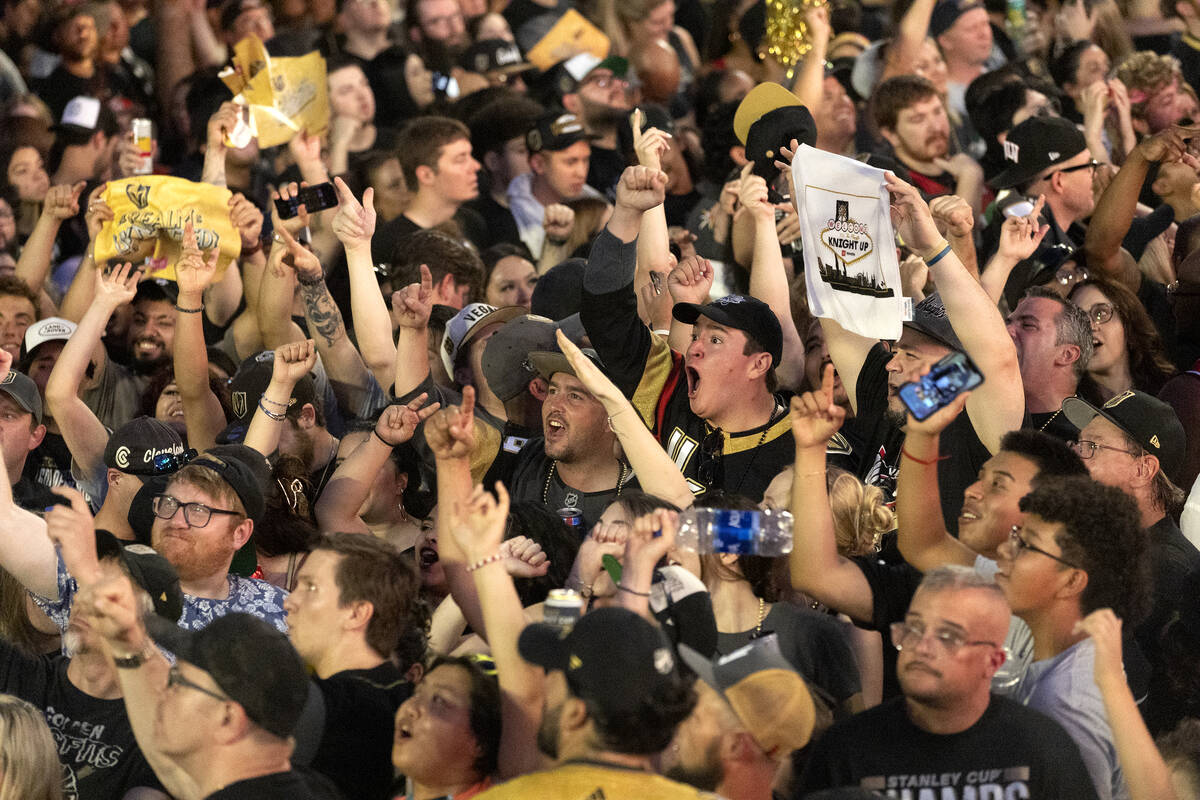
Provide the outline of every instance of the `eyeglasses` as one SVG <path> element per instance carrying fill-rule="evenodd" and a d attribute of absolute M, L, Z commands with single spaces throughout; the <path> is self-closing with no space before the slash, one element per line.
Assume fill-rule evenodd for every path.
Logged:
<path fill-rule="evenodd" d="M 1114 307 L 1108 303 L 1098 303 L 1086 310 L 1090 320 L 1102 325 L 1111 320 L 1114 312 Z"/>
<path fill-rule="evenodd" d="M 1034 545 L 1024 540 L 1021 536 L 1022 526 L 1018 525 L 1013 525 L 1010 531 L 1009 540 L 1014 549 L 1014 558 L 1018 557 L 1022 551 L 1026 550 L 1041 554 L 1066 566 L 1077 569 L 1083 569 L 1075 564 Z"/>
<path fill-rule="evenodd" d="M 1068 264 L 1059 268 L 1055 274 L 1055 280 L 1061 285 L 1066 286 L 1086 280 L 1091 276 L 1087 269 L 1078 265 Z"/>
<path fill-rule="evenodd" d="M 171 688 L 180 686 L 191 689 L 206 695 L 221 702 L 229 702 L 230 698 L 212 691 L 185 678 L 177 665 L 172 665 L 168 672 L 167 687 Z"/>
<path fill-rule="evenodd" d="M 600 74 L 586 77 L 581 85 L 593 84 L 602 89 L 607 89 L 611 86 L 618 85 L 628 88 L 630 85 L 630 80 L 609 74 Z"/>
<path fill-rule="evenodd" d="M 203 528 L 209 523 L 213 514 L 220 514 L 234 516 L 242 516 L 239 512 L 226 509 L 217 509 L 198 502 L 191 502 L 185 503 L 168 494 L 160 494 L 155 497 L 152 504 L 153 513 L 159 518 L 167 520 L 172 519 L 182 507 L 186 525 L 195 528 Z"/>
<path fill-rule="evenodd" d="M 697 480 L 707 488 L 724 483 L 723 447 L 724 435 L 722 429 L 718 428 L 706 435 L 700 444 L 700 456 L 697 468 Z"/>
<path fill-rule="evenodd" d="M 1139 456 L 1140 452 L 1131 451 L 1120 448 L 1086 440 L 1082 440 L 1068 444 L 1082 459 L 1089 459 L 1094 457 L 1097 449 L 1101 449 L 1110 450 L 1127 454 L 1135 458 Z"/>
<path fill-rule="evenodd" d="M 1083 164 L 1056 170 L 1047 175 L 1047 179 L 1055 174 L 1064 174 L 1081 170 L 1090 169 L 1094 169 L 1102 165 L 1101 163 L 1093 159 Z"/>
<path fill-rule="evenodd" d="M 177 471 L 187 464 L 198 455 L 196 449 L 189 449 L 179 453 L 162 453 L 153 457 L 151 463 L 154 476 Z"/>
<path fill-rule="evenodd" d="M 947 628 L 940 628 L 933 631 L 934 650 L 940 655 L 953 656 L 964 646 L 989 646 L 993 648 L 1001 647 L 995 642 L 979 640 L 970 641 L 960 632 Z M 913 648 L 925 639 L 927 631 L 923 625 L 905 622 L 893 622 L 890 627 L 892 642 L 899 652 L 907 648 Z"/>

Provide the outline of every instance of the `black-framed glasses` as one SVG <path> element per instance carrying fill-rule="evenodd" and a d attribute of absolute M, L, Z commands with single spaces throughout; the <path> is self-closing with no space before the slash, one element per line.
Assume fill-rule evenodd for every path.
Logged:
<path fill-rule="evenodd" d="M 964 634 L 951 628 L 939 628 L 932 631 L 934 648 L 940 655 L 953 656 L 964 646 L 988 646 L 999 649 L 999 643 L 983 640 L 968 640 Z M 925 639 L 927 630 L 923 625 L 901 621 L 890 624 L 891 640 L 898 651 L 914 647 Z"/>
<path fill-rule="evenodd" d="M 705 436 L 700 443 L 700 450 L 697 468 L 697 480 L 707 488 L 723 484 L 724 474 L 723 453 L 724 435 L 722 429 L 716 428 Z"/>
<path fill-rule="evenodd" d="M 1061 286 L 1066 286 L 1081 282 L 1089 278 L 1090 274 L 1085 267 L 1072 263 L 1067 263 L 1057 269 L 1055 273 L 1055 279 Z"/>
<path fill-rule="evenodd" d="M 1047 177 L 1048 178 L 1055 174 L 1063 174 L 1088 169 L 1094 170 L 1098 167 L 1102 166 L 1101 162 L 1091 158 L 1088 162 L 1081 164 L 1056 170 L 1050 173 Z"/>
<path fill-rule="evenodd" d="M 1140 452 L 1132 451 L 1117 447 L 1086 440 L 1081 440 L 1068 444 L 1082 459 L 1089 459 L 1095 456 L 1097 450 L 1100 449 L 1110 450 L 1127 454 L 1135 458 L 1139 456 Z"/>
<path fill-rule="evenodd" d="M 156 517 L 166 520 L 172 519 L 181 508 L 183 510 L 184 518 L 188 526 L 196 528 L 203 528 L 209 523 L 213 514 L 220 514 L 241 517 L 240 513 L 232 510 L 213 508 L 198 502 L 182 502 L 169 494 L 159 494 L 153 499 L 152 508 Z"/>
<path fill-rule="evenodd" d="M 1021 552 L 1028 550 L 1043 555 L 1064 565 L 1076 569 L 1083 569 L 1077 565 L 1030 543 L 1022 538 L 1021 533 L 1023 526 L 1017 525 L 1013 525 L 1010 531 L 1009 540 L 1013 547 L 1014 559 L 1019 556 Z"/>
<path fill-rule="evenodd" d="M 154 475 L 168 474 L 177 471 L 186 465 L 198 455 L 197 450 L 193 449 L 188 449 L 180 453 L 161 453 L 152 457 L 152 469 Z"/>
<path fill-rule="evenodd" d="M 1089 319 L 1100 325 L 1104 324 L 1112 319 L 1114 311 L 1113 305 L 1109 303 L 1098 303 L 1085 310 Z"/>
<path fill-rule="evenodd" d="M 177 665 L 172 665 L 168 670 L 167 688 L 180 687 L 188 688 L 208 696 L 221 702 L 229 702 L 230 698 L 208 689 L 185 678 Z"/>

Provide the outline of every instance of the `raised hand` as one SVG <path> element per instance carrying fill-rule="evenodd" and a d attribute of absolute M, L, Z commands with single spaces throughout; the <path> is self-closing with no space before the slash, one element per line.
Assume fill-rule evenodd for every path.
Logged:
<path fill-rule="evenodd" d="M 385 409 L 375 427 L 375 433 L 384 442 L 394 447 L 410 440 L 419 424 L 430 417 L 440 406 L 436 401 L 428 405 L 423 405 L 428 397 L 428 393 L 422 393 L 406 405 L 392 404 Z"/>
<path fill-rule="evenodd" d="M 505 540 L 501 544 L 499 550 L 504 556 L 503 561 L 507 572 L 514 578 L 526 578 L 539 577 L 546 574 L 551 564 L 541 545 L 525 536 L 516 536 Z"/>
<path fill-rule="evenodd" d="M 496 497 L 485 490 L 481 484 L 477 484 L 470 498 L 463 508 L 456 509 L 456 523 L 450 526 L 455 539 L 470 561 L 474 562 L 497 553 L 500 549 L 507 523 L 510 503 L 508 493 L 502 483 L 496 482 Z"/>
<path fill-rule="evenodd" d="M 289 268 L 295 271 L 299 278 L 311 281 L 323 278 L 323 269 L 315 253 L 297 241 L 285 227 L 276 228 L 277 241 L 283 245 L 279 248 L 273 248 L 269 264 L 274 274 L 279 278 L 285 275 L 284 268 Z"/>
<path fill-rule="evenodd" d="M 226 140 L 235 128 L 241 113 L 241 107 L 230 100 L 222 103 L 218 110 L 209 120 L 207 126 L 207 146 L 211 149 L 215 148 L 224 149 L 226 145 Z"/>
<path fill-rule="evenodd" d="M 845 418 L 846 410 L 834 402 L 834 365 L 826 364 L 822 374 L 822 383 L 819 389 L 792 398 L 790 406 L 790 417 L 792 433 L 797 448 L 825 448 L 826 444 L 841 427 Z"/>
<path fill-rule="evenodd" d="M 317 354 L 312 339 L 285 344 L 277 348 L 274 353 L 272 381 L 291 387 L 300 381 L 304 376 L 309 374 L 315 365 Z"/>
<path fill-rule="evenodd" d="M 342 179 L 338 176 L 333 182 L 340 202 L 331 222 L 331 228 L 347 251 L 362 250 L 369 252 L 372 237 L 376 227 L 377 217 L 373 202 L 374 188 L 368 187 L 364 192 L 362 202 L 358 201 Z"/>
<path fill-rule="evenodd" d="M 176 279 L 181 295 L 202 294 L 212 282 L 215 275 L 219 253 L 219 248 L 212 248 L 206 258 L 198 247 L 193 224 L 189 221 L 185 223 L 182 254 L 176 265 Z"/>
<path fill-rule="evenodd" d="M 147 635 L 141 620 L 141 605 L 130 579 L 115 562 L 100 565 L 98 581 L 89 587 L 82 587 L 76 598 L 76 604 L 83 602 L 92 612 L 90 621 L 94 628 L 113 650 L 115 654 L 124 655 L 140 650 L 147 643 Z"/>
<path fill-rule="evenodd" d="M 937 436 L 957 418 L 962 411 L 971 393 L 967 391 L 959 395 L 945 407 L 937 411 L 922 421 L 917 421 L 910 412 L 906 412 L 907 422 L 905 428 L 907 434 L 923 434 L 929 436 Z"/>
<path fill-rule="evenodd" d="M 675 302 L 707 303 L 712 288 L 714 272 L 710 262 L 698 256 L 692 256 L 679 262 L 668 276 L 668 289 Z"/>
<path fill-rule="evenodd" d="M 13 362 L 13 354 L 7 350 L 0 349 L 0 381 L 3 381 L 7 376 Z"/>
<path fill-rule="evenodd" d="M 569 237 L 574 225 L 575 215 L 573 210 L 566 205 L 555 203 L 545 207 L 543 226 L 548 241 L 560 240 L 565 240 Z"/>
<path fill-rule="evenodd" d="M 1111 609 L 1104 608 L 1094 611 L 1076 623 L 1073 630 L 1074 634 L 1085 633 L 1091 637 L 1095 646 L 1094 669 L 1094 681 L 1102 688 L 1106 682 L 1125 682 L 1122 652 L 1122 620 L 1116 616 Z"/>
<path fill-rule="evenodd" d="M 627 540 L 623 564 L 628 571 L 641 567 L 650 572 L 674 546 L 678 527 L 678 513 L 660 508 L 635 520 Z"/>
<path fill-rule="evenodd" d="M 641 213 L 664 203 L 667 177 L 661 170 L 640 166 L 626 167 L 618 182 L 616 193 L 616 205 L 620 205 Z"/>
<path fill-rule="evenodd" d="M 964 199 L 956 195 L 945 195 L 931 199 L 929 206 L 929 210 L 940 233 L 958 238 L 964 238 L 970 236 L 975 224 L 974 214 L 969 203 Z"/>
<path fill-rule="evenodd" d="M 1049 230 L 1049 226 L 1040 222 L 1039 214 L 1044 204 L 1045 197 L 1040 194 L 1030 215 L 1023 217 L 1009 217 L 1002 225 L 997 253 L 1000 257 L 1016 263 L 1032 256 Z"/>
<path fill-rule="evenodd" d="M 100 184 L 89 195 L 85 218 L 89 239 L 94 241 L 104 224 L 115 218 L 112 210 L 102 198 L 107 184 Z"/>
<path fill-rule="evenodd" d="M 230 221 L 238 231 L 243 250 L 253 249 L 259 244 L 264 220 L 262 212 L 249 200 L 242 193 L 234 193 L 228 203 L 230 210 Z"/>
<path fill-rule="evenodd" d="M 473 387 L 467 385 L 463 390 L 462 404 L 458 407 L 452 406 L 442 409 L 430 416 L 425 425 L 425 435 L 427 443 L 437 459 L 444 460 L 469 458 L 475 447 L 474 419 L 475 392 Z"/>
<path fill-rule="evenodd" d="M 572 576 L 581 586 L 593 586 L 603 570 L 603 557 L 608 554 L 615 558 L 623 557 L 630 527 L 624 522 L 608 523 L 597 522 L 590 533 L 580 545 L 572 570 Z"/>
<path fill-rule="evenodd" d="M 280 218 L 274 203 L 271 203 L 270 209 L 273 225 L 273 230 L 277 232 L 286 231 L 294 237 L 302 230 L 309 226 L 311 219 L 305 203 L 298 204 L 298 214 L 286 220 Z M 299 184 L 292 182 L 281 187 L 273 194 L 273 199 L 287 201 L 299 195 L 300 188 L 306 187 L 307 183 L 303 181 Z"/>
<path fill-rule="evenodd" d="M 1188 140 L 1200 135 L 1200 125 L 1185 126 L 1181 125 L 1174 125 L 1141 141 L 1135 149 L 1146 161 L 1155 162 L 1171 163 L 1183 160 L 1188 156 Z"/>
<path fill-rule="evenodd" d="M 643 117 L 642 109 L 635 109 L 630 116 L 634 149 L 639 165 L 660 171 L 662 155 L 671 147 L 669 141 L 672 137 L 667 133 L 656 128 L 652 128 L 642 131 Z"/>
<path fill-rule="evenodd" d="M 943 240 L 938 231 L 929 208 L 915 187 L 888 172 L 885 176 L 888 190 L 891 196 L 891 215 L 894 227 L 907 245 L 919 254 L 926 254 Z"/>
<path fill-rule="evenodd" d="M 741 204 L 753 217 L 757 221 L 774 223 L 775 207 L 770 203 L 768 188 L 765 180 L 760 176 L 753 174 L 753 163 L 744 165 L 740 175 L 738 194 Z"/>
<path fill-rule="evenodd" d="M 301 130 L 288 143 L 288 148 L 297 164 L 319 163 L 321 159 L 321 137 L 311 134 L 306 130 Z"/>
<path fill-rule="evenodd" d="M 959 181 L 969 177 L 983 178 L 983 171 L 978 162 L 966 153 L 959 153 L 947 158 L 935 158 L 934 162 L 937 167 L 949 173 Z"/>
<path fill-rule="evenodd" d="M 558 330 L 555 335 L 559 346 L 577 376 L 591 394 L 603 404 L 624 398 L 620 391 L 580 349 L 564 334 L 562 330 Z"/>
<path fill-rule="evenodd" d="M 427 265 L 421 263 L 420 268 L 421 280 L 393 293 L 392 297 L 393 317 L 400 327 L 418 330 L 426 328 L 432 311 L 433 301 L 433 284 L 432 275 Z"/>
<path fill-rule="evenodd" d="M 45 196 L 42 212 L 42 215 L 60 221 L 74 217 L 79 211 L 79 198 L 86 184 L 83 180 L 72 185 L 63 184 L 51 186 Z"/>
<path fill-rule="evenodd" d="M 66 499 L 69 504 L 52 505 L 45 513 L 48 535 L 61 555 L 68 571 L 81 584 L 94 583 L 99 577 L 99 562 L 97 554 L 94 521 L 83 495 L 75 489 L 63 485 L 50 489 L 57 495 Z"/>
<path fill-rule="evenodd" d="M 110 312 L 121 306 L 132 302 L 136 294 L 137 285 L 141 274 L 141 267 L 135 268 L 127 262 L 111 269 L 106 276 L 101 270 L 97 270 L 94 293 L 94 302 L 108 308 Z"/>

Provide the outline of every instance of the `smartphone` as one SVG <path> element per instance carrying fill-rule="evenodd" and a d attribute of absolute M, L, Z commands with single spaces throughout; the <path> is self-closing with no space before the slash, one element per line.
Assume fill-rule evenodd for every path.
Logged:
<path fill-rule="evenodd" d="M 295 217 L 298 213 L 300 205 L 304 205 L 308 213 L 312 214 L 338 205 L 337 191 L 331 182 L 325 182 L 317 185 L 301 187 L 297 195 L 288 200 L 275 199 L 276 209 L 281 219 L 289 219 Z"/>
<path fill-rule="evenodd" d="M 959 395 L 980 385 L 983 381 L 983 376 L 964 353 L 953 352 L 937 362 L 930 370 L 917 381 L 906 383 L 899 388 L 899 398 L 917 421 L 923 420 L 948 405 Z"/>
<path fill-rule="evenodd" d="M 436 94 L 443 95 L 450 99 L 455 99 L 459 96 L 460 90 L 457 80 L 453 77 L 444 73 L 434 71 L 432 75 L 432 86 Z"/>

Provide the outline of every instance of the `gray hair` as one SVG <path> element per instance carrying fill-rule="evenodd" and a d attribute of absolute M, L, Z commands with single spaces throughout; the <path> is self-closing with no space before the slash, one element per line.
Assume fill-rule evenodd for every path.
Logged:
<path fill-rule="evenodd" d="M 1080 355 L 1072 366 L 1077 380 L 1082 379 L 1085 374 L 1093 352 L 1093 338 L 1090 319 L 1086 311 L 1053 291 L 1040 286 L 1035 286 L 1026 290 L 1025 297 L 1050 299 L 1059 303 L 1062 308 L 1055 318 L 1056 330 L 1056 345 L 1071 344 L 1079 347 Z"/>
<path fill-rule="evenodd" d="M 982 575 L 975 568 L 958 565 L 944 565 L 925 573 L 917 591 L 938 592 L 948 590 L 979 590 L 992 593 L 1007 605 L 1007 600 L 1003 592 L 992 577 Z"/>

